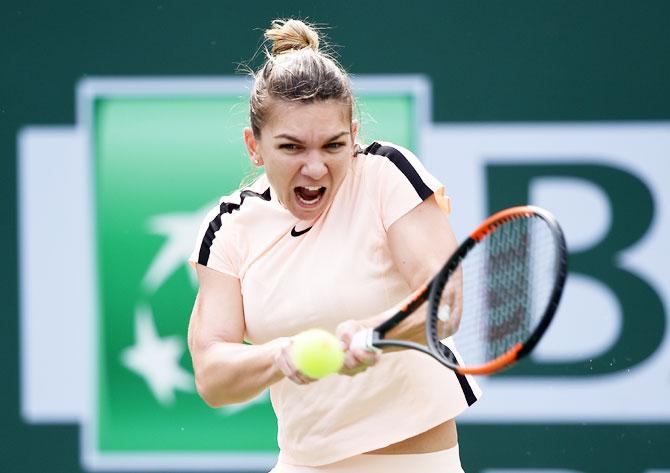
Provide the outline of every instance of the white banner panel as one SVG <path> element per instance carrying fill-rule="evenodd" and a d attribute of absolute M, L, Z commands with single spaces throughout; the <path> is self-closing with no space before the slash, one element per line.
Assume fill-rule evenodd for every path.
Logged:
<path fill-rule="evenodd" d="M 664 337 L 670 288 L 670 190 L 670 123 L 638 123 L 584 124 L 434 125 L 425 136 L 423 152 L 427 167 L 442 180 L 453 200 L 452 223 L 461 239 L 489 212 L 499 210 L 490 204 L 508 202 L 509 196 L 527 196 L 529 203 L 545 207 L 555 214 L 565 230 L 570 254 L 571 270 L 561 306 L 552 326 L 534 355 L 535 372 L 531 375 L 496 376 L 480 380 L 485 397 L 462 417 L 466 421 L 571 422 L 579 421 L 632 422 L 654 422 L 670 420 L 670 339 Z M 543 365 L 553 364 L 543 375 Z"/>

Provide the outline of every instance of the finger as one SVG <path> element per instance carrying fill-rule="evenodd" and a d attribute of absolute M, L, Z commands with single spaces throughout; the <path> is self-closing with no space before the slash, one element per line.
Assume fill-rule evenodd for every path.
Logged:
<path fill-rule="evenodd" d="M 309 384 L 317 380 L 306 375 L 299 371 L 297 371 L 294 377 L 298 382 L 300 384 Z"/>
<path fill-rule="evenodd" d="M 295 367 L 290 364 L 285 356 L 279 356 L 276 360 L 276 365 L 284 375 L 284 376 L 289 377 L 294 376 L 297 371 Z"/>
<path fill-rule="evenodd" d="M 292 371 L 288 378 L 292 381 L 297 384 L 303 385 L 304 384 L 309 384 L 315 381 L 317 381 L 316 380 L 306 375 L 296 368 L 295 371 Z"/>
<path fill-rule="evenodd" d="M 344 323 L 339 326 L 336 332 L 336 335 L 339 339 L 341 343 L 343 350 L 347 350 L 350 345 L 355 330 L 350 324 Z"/>
<path fill-rule="evenodd" d="M 339 373 L 341 374 L 349 376 L 354 376 L 366 370 L 368 368 L 367 367 L 363 365 L 359 365 L 359 366 L 353 369 L 344 369 Z"/>
<path fill-rule="evenodd" d="M 283 354 L 285 356 L 280 356 L 277 360 L 277 365 L 285 377 L 298 384 L 306 384 L 308 381 L 306 377 L 297 369 L 293 363 L 289 355 Z"/>
<path fill-rule="evenodd" d="M 344 366 L 348 369 L 353 369 L 357 368 L 360 363 L 354 352 L 348 349 L 345 353 L 344 362 Z"/>
<path fill-rule="evenodd" d="M 367 366 L 365 367 L 371 366 L 375 364 L 377 360 L 376 353 L 364 350 L 353 350 L 354 357 L 358 363 Z"/>

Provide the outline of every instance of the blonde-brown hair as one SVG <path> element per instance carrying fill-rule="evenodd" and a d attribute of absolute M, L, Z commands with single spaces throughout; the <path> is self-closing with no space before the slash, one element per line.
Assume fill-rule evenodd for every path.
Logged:
<path fill-rule="evenodd" d="M 267 58 L 264 64 L 254 75 L 254 83 L 250 96 L 250 123 L 255 136 L 259 139 L 262 126 L 267 117 L 272 100 L 309 102 L 333 99 L 341 101 L 348 105 L 352 117 L 354 100 L 348 75 L 335 59 L 319 50 L 320 40 L 318 32 L 311 26 L 300 20 L 273 20 L 272 27 L 265 32 L 265 38 L 272 42 L 272 48 L 266 54 Z"/>

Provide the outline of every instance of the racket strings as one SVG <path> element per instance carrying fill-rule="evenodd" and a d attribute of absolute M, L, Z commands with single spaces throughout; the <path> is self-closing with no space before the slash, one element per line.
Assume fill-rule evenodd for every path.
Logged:
<path fill-rule="evenodd" d="M 449 342 L 459 355 L 461 365 L 470 367 L 483 365 L 499 357 L 521 342 L 527 340 L 534 331 L 542 317 L 550 299 L 556 272 L 556 257 L 554 236 L 544 220 L 537 217 L 512 219 L 499 226 L 472 249 L 462 261 L 458 270 L 461 274 L 460 278 L 449 280 L 442 295 L 442 304 L 450 304 L 450 319 L 443 323 L 440 337 L 447 335 L 454 334 Z"/>

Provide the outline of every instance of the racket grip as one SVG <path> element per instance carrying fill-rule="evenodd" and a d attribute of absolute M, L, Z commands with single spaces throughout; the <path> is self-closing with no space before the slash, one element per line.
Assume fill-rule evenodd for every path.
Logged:
<path fill-rule="evenodd" d="M 356 333 L 354 335 L 349 346 L 350 350 L 358 350 L 372 352 L 377 352 L 382 351 L 373 345 L 373 334 L 374 330 L 370 328 L 370 329 L 363 330 Z"/>

